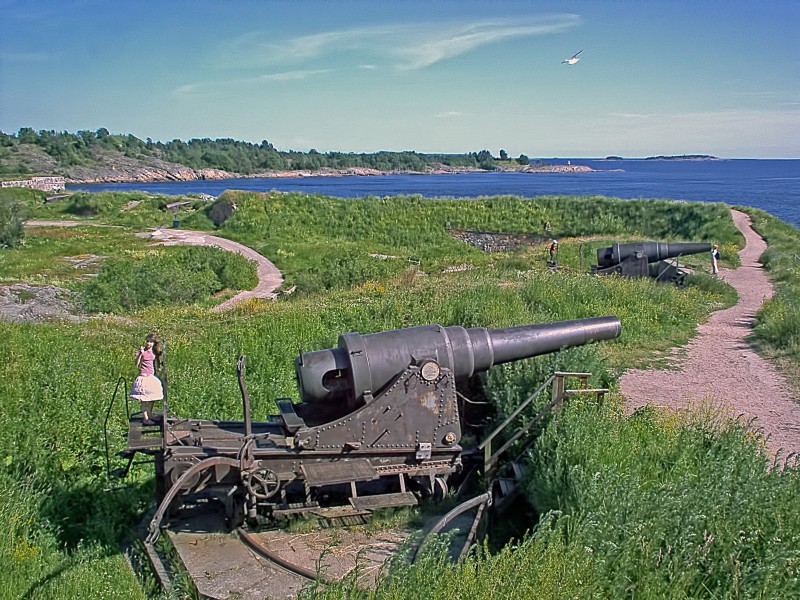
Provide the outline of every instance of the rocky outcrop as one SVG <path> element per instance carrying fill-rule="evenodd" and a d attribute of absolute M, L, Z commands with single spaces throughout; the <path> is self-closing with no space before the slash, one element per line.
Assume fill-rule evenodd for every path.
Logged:
<path fill-rule="evenodd" d="M 19 323 L 30 322 L 58 321 L 63 320 L 75 322 L 84 321 L 85 317 L 79 314 L 75 294 L 69 290 L 51 285 L 40 286 L 24 283 L 7 286 L 0 286 L 0 319 Z"/>
<path fill-rule="evenodd" d="M 521 169 L 521 172 L 530 173 L 575 173 L 592 172 L 595 170 L 590 167 L 583 165 L 532 165 L 526 166 Z"/>
<path fill-rule="evenodd" d="M 194 169 L 179 164 L 167 162 L 153 157 L 132 158 L 118 153 L 102 150 L 96 153 L 96 158 L 101 167 L 70 166 L 66 168 L 65 175 L 70 183 L 101 183 L 167 181 L 188 181 L 202 179 L 226 179 L 240 177 L 239 174 L 216 169 Z"/>
<path fill-rule="evenodd" d="M 134 158 L 106 148 L 93 148 L 91 165 L 60 165 L 42 150 L 30 144 L 20 144 L 15 150 L 13 158 L 16 162 L 12 164 L 9 157 L 0 157 L 0 171 L 17 172 L 20 167 L 30 173 L 63 176 L 68 183 L 106 183 L 172 181 L 217 180 L 240 178 L 258 178 L 370 176 L 393 174 L 446 174 L 491 172 L 480 168 L 433 164 L 418 172 L 405 170 L 387 171 L 364 167 L 334 168 L 270 171 L 249 174 L 245 174 L 210 168 L 194 169 L 184 165 L 165 161 L 155 157 L 141 155 Z M 581 165 L 553 165 L 543 164 L 519 165 L 512 161 L 498 161 L 490 171 L 537 173 L 576 173 L 594 171 L 590 167 Z"/>

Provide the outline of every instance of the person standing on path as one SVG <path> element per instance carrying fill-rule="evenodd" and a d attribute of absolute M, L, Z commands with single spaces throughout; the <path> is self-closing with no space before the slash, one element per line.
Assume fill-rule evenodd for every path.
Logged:
<path fill-rule="evenodd" d="M 156 333 L 151 333 L 146 336 L 145 344 L 139 347 L 136 353 L 135 364 L 139 369 L 139 373 L 133 384 L 130 397 L 141 402 L 142 406 L 143 425 L 153 425 L 157 424 L 151 417 L 154 403 L 163 399 L 163 389 L 161 381 L 155 374 L 156 366 L 160 364 L 162 352 L 159 338 Z"/>
<path fill-rule="evenodd" d="M 711 251 L 711 256 L 712 274 L 718 274 L 718 261 L 720 257 L 719 249 L 717 244 L 714 244 Z"/>
<path fill-rule="evenodd" d="M 556 263 L 556 258 L 558 247 L 558 241 L 555 239 L 553 239 L 549 249 L 549 263 Z"/>

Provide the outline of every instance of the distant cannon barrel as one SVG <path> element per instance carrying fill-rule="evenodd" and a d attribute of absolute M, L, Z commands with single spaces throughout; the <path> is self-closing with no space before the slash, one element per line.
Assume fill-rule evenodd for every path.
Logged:
<path fill-rule="evenodd" d="M 603 268 L 612 267 L 621 263 L 632 256 L 638 255 L 646 258 L 648 263 L 654 263 L 659 261 L 684 255 L 696 254 L 710 251 L 713 246 L 709 243 L 694 242 L 680 243 L 646 242 L 637 242 L 624 244 L 614 243 L 611 247 L 599 248 L 597 251 L 598 267 Z"/>
<path fill-rule="evenodd" d="M 554 352 L 560 349 L 582 345 L 590 342 L 617 338 L 622 331 L 618 317 L 607 316 L 496 329 L 447 327 L 435 324 L 363 335 L 356 333 L 340 335 L 337 348 L 303 353 L 296 360 L 297 377 L 303 401 L 308 403 L 339 402 L 354 410 L 363 403 L 365 393 L 376 394 L 411 365 L 418 365 L 432 359 L 442 367 L 450 369 L 458 381 L 500 364 Z"/>

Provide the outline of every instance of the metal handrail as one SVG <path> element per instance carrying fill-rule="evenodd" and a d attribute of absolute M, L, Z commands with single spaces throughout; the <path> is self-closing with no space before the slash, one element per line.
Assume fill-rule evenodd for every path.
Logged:
<path fill-rule="evenodd" d="M 117 382 L 110 402 L 107 410 L 104 422 L 104 440 L 107 471 L 107 475 L 110 479 L 111 474 L 108 439 L 108 423 L 110 416 L 120 385 L 122 384 L 126 399 L 126 413 L 130 416 L 129 410 L 127 388 L 127 384 L 124 377 L 120 376 Z"/>
<path fill-rule="evenodd" d="M 417 555 L 428 538 L 440 531 L 457 516 L 477 506 L 485 506 L 492 504 L 492 494 L 491 489 L 480 495 L 470 499 L 460 504 L 452 509 L 437 521 L 435 525 L 426 533 L 420 542 L 413 550 L 410 559 L 412 563 L 416 560 Z M 469 536 L 464 548 L 467 549 L 470 541 Z M 477 521 L 483 513 L 480 509 Z M 463 549 L 461 555 L 465 554 Z"/>
<path fill-rule="evenodd" d="M 162 426 L 161 450 L 166 450 L 167 442 L 167 429 L 170 427 L 168 421 L 169 410 L 168 397 L 168 382 L 166 361 L 167 353 L 167 341 L 162 341 L 162 353 L 160 359 L 159 370 L 160 378 L 162 383 L 163 397 Z"/>
<path fill-rule="evenodd" d="M 532 428 L 534 424 L 547 414 L 563 401 L 569 390 L 564 389 L 566 379 L 570 377 L 576 377 L 584 380 L 584 387 L 591 373 L 564 372 L 558 371 L 552 374 L 539 388 L 517 407 L 513 413 L 502 423 L 494 429 L 477 448 L 484 450 L 484 470 L 489 471 L 498 460 L 501 455 L 515 442 Z M 511 436 L 496 452 L 492 453 L 492 447 L 491 443 L 496 436 L 534 400 L 545 388 L 557 378 L 561 378 L 560 392 L 556 393 L 555 383 L 552 400 L 531 419 Z"/>
<path fill-rule="evenodd" d="M 502 424 L 495 428 L 477 448 L 482 450 L 488 443 L 489 445 L 495 436 L 499 433 L 523 410 L 546 387 L 551 384 L 556 375 L 553 374 L 532 394 L 522 403 L 517 408 Z"/>
<path fill-rule="evenodd" d="M 547 414 L 562 401 L 563 397 L 555 397 L 525 425 L 521 428 L 499 449 L 485 460 L 485 469 L 488 471 L 505 451 L 515 442 L 532 428 L 534 424 Z"/>

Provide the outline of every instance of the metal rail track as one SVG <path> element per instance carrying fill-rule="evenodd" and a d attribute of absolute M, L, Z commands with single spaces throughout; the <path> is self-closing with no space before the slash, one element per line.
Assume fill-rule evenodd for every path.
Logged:
<path fill-rule="evenodd" d="M 270 550 L 266 546 L 261 543 L 255 535 L 246 531 L 242 528 L 238 528 L 236 532 L 240 540 L 249 548 L 259 556 L 284 570 L 310 581 L 319 581 L 326 584 L 335 583 L 336 580 L 328 578 L 314 570 L 309 569 L 286 560 Z"/>

